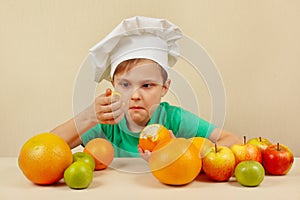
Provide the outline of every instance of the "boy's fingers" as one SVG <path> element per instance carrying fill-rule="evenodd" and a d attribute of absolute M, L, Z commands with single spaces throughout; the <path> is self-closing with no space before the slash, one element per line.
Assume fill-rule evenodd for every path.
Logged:
<path fill-rule="evenodd" d="M 138 152 L 140 153 L 144 153 L 141 147 L 138 145 Z"/>
<path fill-rule="evenodd" d="M 144 160 L 148 161 L 150 157 L 151 152 L 149 150 L 145 150 L 143 156 Z"/>
<path fill-rule="evenodd" d="M 118 110 L 121 110 L 122 104 L 122 103 L 120 100 L 119 102 L 115 102 L 109 105 L 101 106 L 101 111 L 99 106 L 99 111 L 100 109 L 99 113 L 109 113 L 114 112 Z"/>
<path fill-rule="evenodd" d="M 123 111 L 119 109 L 120 110 L 112 111 L 114 112 L 99 113 L 98 118 L 99 121 L 113 121 L 120 117 L 122 114 L 123 116 Z"/>
<path fill-rule="evenodd" d="M 138 146 L 138 151 L 142 159 L 145 159 L 143 160 L 148 161 L 151 154 L 152 153 L 148 150 L 143 151 L 143 150 L 138 144 L 137 148 Z"/>
<path fill-rule="evenodd" d="M 174 135 L 172 130 L 169 130 L 169 131 L 171 138 L 176 138 L 175 135 Z"/>
<path fill-rule="evenodd" d="M 151 152 L 149 150 L 145 150 L 144 153 L 145 155 L 149 157 Z"/>

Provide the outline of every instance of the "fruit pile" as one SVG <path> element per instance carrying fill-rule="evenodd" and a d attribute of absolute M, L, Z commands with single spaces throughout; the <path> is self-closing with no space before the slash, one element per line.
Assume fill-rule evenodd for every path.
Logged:
<path fill-rule="evenodd" d="M 184 185 L 193 181 L 202 171 L 207 176 L 214 181 L 229 181 L 230 178 L 235 178 L 237 182 L 244 186 L 257 186 L 263 181 L 265 174 L 278 175 L 283 175 L 288 173 L 291 168 L 294 161 L 293 155 L 290 149 L 282 144 L 272 144 L 269 140 L 260 137 L 251 139 L 247 142 L 245 136 L 243 144 L 235 144 L 230 147 L 218 146 L 205 138 L 199 137 L 194 137 L 189 139 L 172 137 L 172 135 L 163 125 L 157 124 L 147 125 L 141 132 L 139 139 L 139 146 L 143 151 L 147 150 L 151 151 L 148 161 L 150 169 L 154 177 L 164 184 L 173 185 Z M 93 174 L 94 170 L 104 170 L 111 163 L 114 157 L 114 149 L 112 145 L 108 140 L 101 138 L 95 138 L 88 142 L 82 152 L 73 153 L 67 143 L 60 137 L 52 133 L 41 133 L 29 139 L 21 148 L 18 160 L 19 167 L 27 179 L 36 184 L 43 185 L 50 185 L 60 181 L 63 177 L 65 182 L 71 189 L 83 189 L 89 187 L 93 180 Z"/>
<path fill-rule="evenodd" d="M 234 173 L 237 180 L 241 185 L 246 186 L 258 186 L 263 180 L 265 174 L 276 175 L 284 175 L 288 173 L 291 168 L 294 161 L 294 157 L 290 149 L 286 146 L 278 143 L 272 144 L 268 139 L 259 137 L 257 138 L 253 138 L 246 142 L 246 138 L 244 135 L 244 143 L 232 145 L 230 148 L 235 155 L 236 165 Z"/>
<path fill-rule="evenodd" d="M 83 189 L 88 187 L 92 183 L 94 170 L 104 170 L 112 162 L 114 155 L 114 150 L 112 144 L 107 140 L 100 138 L 93 139 L 86 144 L 83 152 L 79 152 L 73 153 L 67 143 L 60 137 L 52 133 L 41 133 L 29 139 L 21 148 L 18 160 L 19 167 L 27 179 L 36 184 L 41 185 L 52 185 L 64 178 L 64 182 L 72 189 Z"/>
<path fill-rule="evenodd" d="M 161 125 L 156 124 L 145 127 L 140 136 L 140 147 L 144 150 L 150 150 L 146 147 L 151 147 L 151 153 L 149 159 L 149 165 L 152 173 L 160 182 L 171 185 L 183 185 L 192 182 L 198 175 L 202 171 L 211 179 L 215 181 L 229 181 L 230 177 L 235 177 L 238 183 L 244 186 L 257 186 L 263 181 L 265 174 L 278 175 L 283 175 L 288 173 L 293 163 L 294 159 L 292 152 L 289 148 L 282 144 L 273 144 L 268 140 L 264 138 L 253 138 L 247 142 L 245 136 L 243 144 L 235 144 L 230 147 L 218 146 L 207 139 L 199 137 L 195 137 L 190 139 L 166 137 L 171 134 Z"/>

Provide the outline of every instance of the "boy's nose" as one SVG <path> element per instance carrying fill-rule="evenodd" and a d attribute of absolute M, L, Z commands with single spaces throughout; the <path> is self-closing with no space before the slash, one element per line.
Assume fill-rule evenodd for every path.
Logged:
<path fill-rule="evenodd" d="M 134 101 L 139 100 L 141 99 L 141 98 L 140 94 L 141 96 L 139 89 L 134 89 L 136 90 L 132 91 L 131 98 L 131 100 L 136 100 Z"/>

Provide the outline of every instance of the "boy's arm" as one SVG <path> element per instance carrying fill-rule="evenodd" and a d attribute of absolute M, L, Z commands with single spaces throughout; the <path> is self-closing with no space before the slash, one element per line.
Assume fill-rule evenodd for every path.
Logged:
<path fill-rule="evenodd" d="M 88 130 L 97 124 L 97 120 L 95 120 L 95 117 L 91 116 L 92 111 L 91 113 L 92 105 L 85 110 L 73 118 L 51 130 L 51 132 L 59 136 L 65 140 L 71 148 L 73 148 L 81 144 L 82 143 L 81 139 L 81 135 Z"/>
<path fill-rule="evenodd" d="M 217 128 L 215 128 L 211 134 L 209 138 L 212 142 L 216 142 L 217 144 L 221 146 L 225 146 L 229 147 L 234 144 L 239 144 L 243 143 L 243 141 L 242 137 L 240 137 L 230 132 L 223 129 Z"/>
<path fill-rule="evenodd" d="M 65 140 L 72 149 L 82 143 L 81 139 L 81 135 L 99 123 L 104 124 L 115 124 L 121 121 L 124 115 L 124 114 L 121 108 L 122 104 L 120 96 L 111 96 L 111 90 L 107 89 L 106 93 L 98 96 L 95 100 L 95 102 L 73 118 L 66 122 L 60 125 L 51 131 L 52 133 L 56 134 Z"/>

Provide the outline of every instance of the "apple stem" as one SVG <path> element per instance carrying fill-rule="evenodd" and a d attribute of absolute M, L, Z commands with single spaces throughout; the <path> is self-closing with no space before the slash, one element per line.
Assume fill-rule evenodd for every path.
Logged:
<path fill-rule="evenodd" d="M 246 144 L 246 136 L 243 136 L 243 143 Z"/>
<path fill-rule="evenodd" d="M 262 141 L 260 136 L 259 139 L 260 143 Z"/>
<path fill-rule="evenodd" d="M 280 145 L 278 141 L 277 146 L 277 151 L 280 151 Z"/>
<path fill-rule="evenodd" d="M 217 144 L 215 142 L 215 153 L 217 153 Z"/>

